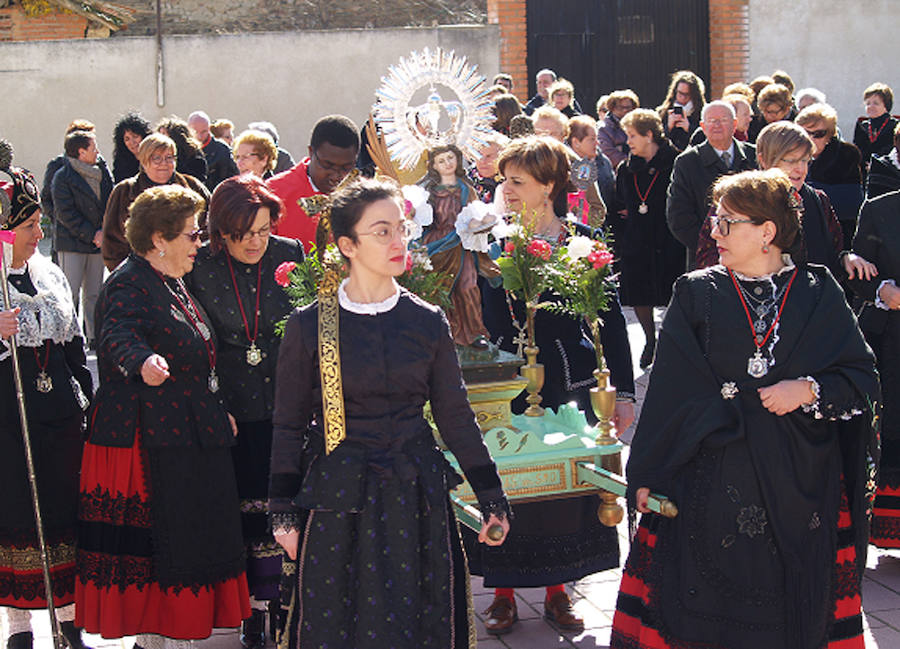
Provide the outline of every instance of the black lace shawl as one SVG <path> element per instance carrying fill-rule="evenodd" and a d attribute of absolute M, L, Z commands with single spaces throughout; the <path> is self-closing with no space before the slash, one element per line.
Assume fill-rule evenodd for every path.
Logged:
<path fill-rule="evenodd" d="M 650 608 L 665 633 L 677 638 L 742 648 L 756 636 L 757 646 L 818 647 L 826 636 L 835 589 L 831 576 L 836 552 L 836 528 L 842 476 L 853 520 L 860 578 L 865 564 L 867 533 L 865 486 L 868 457 L 874 456 L 873 415 L 880 397 L 873 358 L 837 283 L 823 266 L 801 266 L 783 312 L 774 353 L 777 362 L 761 380 L 746 374 L 747 361 L 754 349 L 747 320 L 732 281 L 721 265 L 681 276 L 661 329 L 655 362 L 627 468 L 629 503 L 633 506 L 635 489 L 645 486 L 671 497 L 682 510 L 676 519 L 661 521 L 657 556 L 667 558 L 654 571 L 658 596 Z M 756 388 L 810 375 L 820 384 L 819 415 L 799 409 L 780 417 L 763 409 Z M 733 382 L 738 391 L 732 399 L 724 396 L 724 383 Z"/>

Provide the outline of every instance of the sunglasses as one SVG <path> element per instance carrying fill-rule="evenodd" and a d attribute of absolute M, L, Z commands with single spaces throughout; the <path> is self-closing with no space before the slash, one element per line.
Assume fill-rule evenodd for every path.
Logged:
<path fill-rule="evenodd" d="M 183 236 L 188 237 L 191 242 L 195 242 L 199 240 L 201 236 L 201 230 L 196 229 L 188 233 L 179 233 Z"/>
<path fill-rule="evenodd" d="M 820 129 L 813 131 L 806 130 L 809 136 L 814 139 L 821 139 L 825 137 L 828 133 L 827 129 Z"/>

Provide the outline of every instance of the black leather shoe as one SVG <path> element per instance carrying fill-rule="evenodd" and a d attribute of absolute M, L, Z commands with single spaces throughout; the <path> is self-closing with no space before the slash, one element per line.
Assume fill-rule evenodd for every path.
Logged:
<path fill-rule="evenodd" d="M 60 622 L 60 629 L 67 643 L 71 649 L 93 649 L 83 643 L 82 634 L 82 629 L 75 626 L 73 621 Z"/>
<path fill-rule="evenodd" d="M 265 625 L 266 611 L 253 609 L 250 618 L 245 619 L 242 623 L 241 628 L 240 641 L 244 649 L 257 649 L 265 646 L 266 642 L 265 629 Z"/>
<path fill-rule="evenodd" d="M 279 620 L 281 607 L 279 600 L 273 600 L 268 603 L 269 634 L 273 644 L 277 644 L 277 634 L 280 624 Z"/>
<path fill-rule="evenodd" d="M 29 631 L 27 632 L 22 632 L 11 635 L 8 639 L 7 644 L 7 649 L 33 649 L 33 633 Z"/>

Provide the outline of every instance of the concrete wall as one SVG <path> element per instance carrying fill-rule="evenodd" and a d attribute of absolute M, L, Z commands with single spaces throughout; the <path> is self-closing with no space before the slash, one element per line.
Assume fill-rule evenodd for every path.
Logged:
<path fill-rule="evenodd" d="M 896 64 L 900 56 L 900 40 L 896 36 L 898 3 L 894 0 L 855 0 L 851 4 L 832 0 L 750 0 L 750 77 L 771 73 L 778 68 L 786 70 L 792 77 L 798 89 L 813 86 L 825 92 L 829 102 L 838 111 L 840 128 L 845 139 L 852 141 L 853 129 L 857 117 L 864 114 L 862 93 L 866 87 L 877 80 L 886 83 L 900 93 L 900 69 Z M 898 112 L 899 100 L 895 100 L 894 113 Z"/>
<path fill-rule="evenodd" d="M 282 145 L 298 158 L 305 155 L 312 126 L 321 115 L 343 113 L 362 125 L 374 100 L 374 93 L 387 69 L 412 50 L 439 46 L 465 56 L 489 79 L 499 71 L 499 29 L 495 25 L 395 29 L 265 33 L 213 36 L 173 36 L 164 38 L 165 106 L 157 107 L 156 46 L 154 37 L 0 44 L 0 135 L 14 143 L 16 164 L 32 169 L 40 180 L 47 161 L 61 151 L 66 126 L 74 117 L 86 118 L 97 124 L 99 149 L 111 162 L 113 129 L 119 115 L 130 109 L 138 110 L 152 122 L 171 113 L 185 118 L 192 110 L 203 109 L 213 118 L 228 117 L 241 131 L 249 121 L 268 120 L 278 127 Z"/>

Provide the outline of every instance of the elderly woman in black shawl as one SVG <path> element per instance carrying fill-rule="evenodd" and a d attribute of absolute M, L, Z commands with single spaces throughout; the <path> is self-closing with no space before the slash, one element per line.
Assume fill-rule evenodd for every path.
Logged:
<path fill-rule="evenodd" d="M 860 581 L 867 539 L 867 483 L 871 475 L 874 444 L 872 425 L 880 396 L 874 360 L 837 283 L 826 268 L 781 254 L 794 248 L 800 227 L 787 178 L 778 170 L 724 177 L 716 183 L 712 234 L 717 244 L 721 264 L 680 277 L 662 327 L 654 367 L 627 469 L 629 503 L 644 513 L 624 571 L 610 647 L 806 648 L 863 646 L 860 606 Z M 665 519 L 648 512 L 649 491 L 667 494 L 680 508 L 676 519 Z"/>

